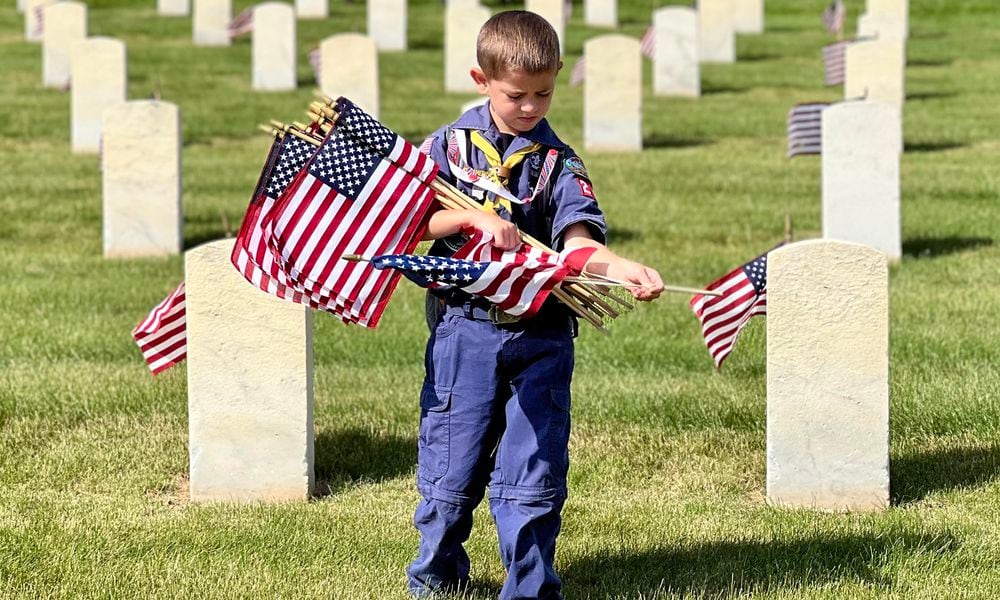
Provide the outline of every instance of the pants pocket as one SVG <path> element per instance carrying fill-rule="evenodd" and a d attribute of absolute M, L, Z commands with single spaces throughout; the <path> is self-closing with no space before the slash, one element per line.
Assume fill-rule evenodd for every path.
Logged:
<path fill-rule="evenodd" d="M 421 390 L 421 412 L 418 443 L 418 477 L 434 483 L 446 474 L 448 468 L 450 451 L 450 413 L 452 396 L 450 389 L 438 388 L 426 382 Z"/>

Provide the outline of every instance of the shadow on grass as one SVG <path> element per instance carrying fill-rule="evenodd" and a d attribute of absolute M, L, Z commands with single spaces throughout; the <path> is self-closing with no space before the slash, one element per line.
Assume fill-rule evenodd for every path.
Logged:
<path fill-rule="evenodd" d="M 906 101 L 919 101 L 941 99 L 952 98 L 958 96 L 958 94 L 954 92 L 939 92 L 931 91 L 927 92 L 906 93 Z"/>
<path fill-rule="evenodd" d="M 891 487 L 893 504 L 904 505 L 919 501 L 933 492 L 975 487 L 985 485 L 1000 478 L 1000 445 L 995 444 L 991 446 L 942 449 L 908 454 L 891 459 Z"/>
<path fill-rule="evenodd" d="M 643 148 L 688 148 L 714 144 L 714 140 L 701 138 L 690 138 L 678 137 L 661 133 L 653 133 L 643 137 Z"/>
<path fill-rule="evenodd" d="M 184 250 L 186 251 L 205 243 L 214 241 L 225 238 L 232 238 L 236 233 L 232 231 L 228 232 L 221 231 L 221 226 L 219 230 L 203 231 L 199 231 L 195 233 L 185 235 L 184 242 Z M 236 222 L 236 227 L 239 228 L 239 222 Z"/>
<path fill-rule="evenodd" d="M 902 241 L 902 248 L 904 256 L 913 259 L 933 258 L 986 246 L 992 246 L 994 242 L 993 238 L 973 237 L 964 237 L 950 236 L 941 238 L 915 238 Z"/>
<path fill-rule="evenodd" d="M 951 59 L 919 59 L 915 60 L 907 60 L 907 66 L 924 67 L 938 67 L 951 65 L 954 61 Z"/>
<path fill-rule="evenodd" d="M 565 584 L 578 597 L 603 597 L 610 595 L 629 597 L 650 596 L 667 591 L 677 595 L 719 598 L 745 597 L 748 593 L 800 589 L 804 586 L 820 587 L 840 581 L 860 581 L 876 587 L 887 587 L 892 584 L 892 577 L 883 567 L 896 553 L 905 555 L 949 552 L 958 548 L 958 540 L 950 534 L 935 535 L 889 534 L 876 537 L 856 535 L 823 536 L 797 540 L 716 542 L 679 547 L 669 547 L 637 553 L 602 556 L 575 561 L 563 571 Z"/>
<path fill-rule="evenodd" d="M 615 227 L 613 232 L 609 232 L 608 236 L 615 244 L 620 243 L 627 242 L 639 239 L 643 236 L 636 230 L 623 227 Z"/>
<path fill-rule="evenodd" d="M 702 95 L 709 95 L 733 93 L 742 93 L 748 91 L 750 87 L 742 87 L 730 86 L 723 84 L 707 84 L 703 83 L 702 88 Z"/>
<path fill-rule="evenodd" d="M 777 54 L 761 53 L 751 53 L 747 54 L 742 54 L 737 56 L 737 62 L 763 62 L 781 59 L 783 57 Z"/>
<path fill-rule="evenodd" d="M 966 147 L 967 144 L 959 142 L 924 142 L 920 143 L 904 143 L 904 151 L 911 153 L 923 153 L 936 152 L 960 148 Z"/>
<path fill-rule="evenodd" d="M 315 438 L 316 497 L 323 497 L 335 494 L 351 484 L 361 481 L 381 481 L 402 476 L 414 470 L 416 463 L 417 442 L 415 437 L 409 436 L 373 435 L 370 431 L 358 429 L 322 430 Z"/>

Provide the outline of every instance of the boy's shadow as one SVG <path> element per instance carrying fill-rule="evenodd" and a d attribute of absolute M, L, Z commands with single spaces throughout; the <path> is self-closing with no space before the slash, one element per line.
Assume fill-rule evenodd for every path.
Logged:
<path fill-rule="evenodd" d="M 563 570 L 565 586 L 581 598 L 611 595 L 629 597 L 648 597 L 668 590 L 673 594 L 719 598 L 742 597 L 750 593 L 802 588 L 803 584 L 821 586 L 841 581 L 860 581 L 875 587 L 891 585 L 891 575 L 886 574 L 882 563 L 890 556 L 901 552 L 909 554 L 941 553 L 954 551 L 960 545 L 955 537 L 947 533 L 936 535 L 892 534 L 878 536 L 854 535 L 816 536 L 798 540 L 754 541 L 719 541 L 701 544 L 669 546 L 638 553 L 595 556 L 574 561 Z"/>
<path fill-rule="evenodd" d="M 893 503 L 897 505 L 904 505 L 919 501 L 935 491 L 974 487 L 988 484 L 1000 477 L 1000 443 L 979 447 L 966 447 L 920 451 L 891 458 L 891 484 Z"/>
<path fill-rule="evenodd" d="M 412 436 L 376 435 L 369 430 L 357 429 L 331 429 L 318 432 L 315 441 L 315 469 L 316 481 L 314 497 L 323 497 L 337 493 L 349 485 L 362 481 L 378 482 L 402 476 L 414 471 L 417 459 L 417 440 Z"/>

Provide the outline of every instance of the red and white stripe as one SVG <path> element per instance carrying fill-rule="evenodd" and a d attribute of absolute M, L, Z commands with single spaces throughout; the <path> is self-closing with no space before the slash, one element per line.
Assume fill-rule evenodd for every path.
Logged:
<path fill-rule="evenodd" d="M 547 154 L 544 162 L 539 174 L 534 191 L 528 201 L 532 203 L 539 195 L 543 193 L 546 186 L 557 161 L 558 155 L 558 151 L 554 149 L 550 149 Z"/>
<path fill-rule="evenodd" d="M 724 277 L 708 286 L 708 290 L 722 292 L 723 296 L 707 296 L 700 294 L 694 297 L 691 302 L 691 308 L 702 324 L 702 333 L 709 351 L 718 369 L 731 351 L 740 331 L 753 316 L 766 313 L 766 290 L 758 294 L 741 266 Z"/>
<path fill-rule="evenodd" d="M 309 294 L 331 297 L 338 307 L 333 310 L 345 319 L 374 328 L 388 299 L 398 282 L 398 273 L 378 270 L 364 262 L 352 262 L 341 259 L 344 254 L 376 255 L 383 254 L 412 253 L 419 241 L 418 230 L 426 225 L 424 217 L 435 196 L 433 189 L 424 182 L 436 176 L 435 163 L 398 135 L 387 160 L 382 161 L 356 198 L 343 196 L 307 171 L 290 185 L 278 207 L 265 219 L 264 231 L 271 230 L 270 241 L 287 276 Z"/>
<path fill-rule="evenodd" d="M 185 285 L 183 281 L 171 294 L 154 308 L 144 320 L 133 329 L 132 334 L 143 355 L 153 375 L 157 374 L 180 362 L 186 358 L 186 330 Z"/>
<path fill-rule="evenodd" d="M 651 60 L 654 60 L 655 50 L 655 29 L 651 24 L 646 30 L 640 41 L 640 51 L 643 56 Z"/>

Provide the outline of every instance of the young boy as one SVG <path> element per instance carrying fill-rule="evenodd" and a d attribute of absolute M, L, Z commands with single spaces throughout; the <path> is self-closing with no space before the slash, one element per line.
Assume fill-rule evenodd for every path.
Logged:
<path fill-rule="evenodd" d="M 418 449 L 418 488 L 423 498 L 413 519 L 421 537 L 417 557 L 408 568 L 410 592 L 418 597 L 434 591 L 460 589 L 469 581 L 469 558 L 462 545 L 471 533 L 473 512 L 489 486 L 489 504 L 498 532 L 501 557 L 508 574 L 500 598 L 561 598 L 561 583 L 552 566 L 566 492 L 573 345 L 576 323 L 569 310 L 551 297 L 535 317 L 514 322 L 482 300 L 455 291 L 429 297 L 431 333 L 426 352 Z M 485 200 L 485 210 L 440 210 L 430 218 L 427 237 L 435 240 L 431 254 L 448 256 L 463 243 L 460 232 L 474 227 L 491 233 L 495 244 L 507 250 L 517 247 L 522 231 L 557 249 L 587 246 L 596 248 L 585 270 L 636 284 L 630 291 L 638 300 L 653 300 L 663 289 L 657 271 L 617 256 L 603 245 L 606 228 L 584 165 L 574 152 L 556 136 L 545 120 L 561 64 L 557 34 L 543 18 L 523 10 L 496 14 L 481 28 L 477 43 L 478 64 L 470 74 L 489 103 L 469 111 L 428 138 L 430 154 L 446 177 L 454 172 L 449 160 L 503 185 L 517 198 L 532 198 L 525 204 L 511 203 L 451 176 L 465 194 Z"/>

